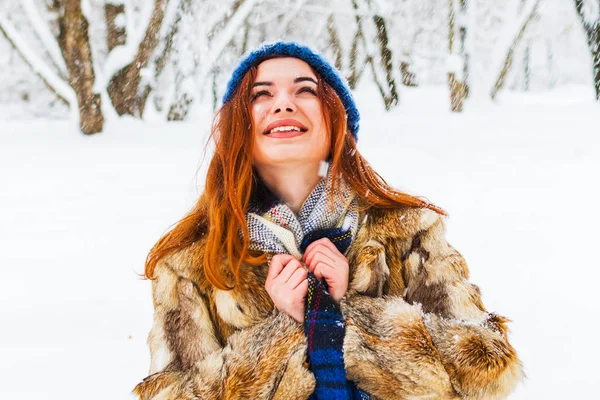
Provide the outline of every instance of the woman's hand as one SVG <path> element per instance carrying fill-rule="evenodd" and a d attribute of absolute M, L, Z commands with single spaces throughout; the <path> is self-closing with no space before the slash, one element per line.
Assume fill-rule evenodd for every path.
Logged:
<path fill-rule="evenodd" d="M 324 278 L 329 288 L 329 292 L 335 301 L 339 303 L 346 293 L 348 288 L 349 276 L 349 265 L 347 259 L 339 252 L 334 244 L 327 238 L 322 238 L 310 244 L 307 248 L 304 254 L 303 259 L 310 271 L 314 273 L 317 279 Z"/>
<path fill-rule="evenodd" d="M 308 272 L 301 262 L 296 259 L 292 256 L 287 254 L 279 254 L 272 257 L 270 262 L 268 275 L 265 284 L 265 288 L 278 310 L 287 314 L 301 324 L 304 320 L 304 304 L 308 289 L 308 282 L 307 280 Z"/>

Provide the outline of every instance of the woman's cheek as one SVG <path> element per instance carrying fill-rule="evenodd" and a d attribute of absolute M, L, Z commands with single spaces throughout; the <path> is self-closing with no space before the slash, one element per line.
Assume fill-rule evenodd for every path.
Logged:
<path fill-rule="evenodd" d="M 252 116 L 255 127 L 256 126 L 260 125 L 260 122 L 266 117 L 267 111 L 266 113 L 266 108 L 264 104 L 254 104 L 252 107 Z"/>

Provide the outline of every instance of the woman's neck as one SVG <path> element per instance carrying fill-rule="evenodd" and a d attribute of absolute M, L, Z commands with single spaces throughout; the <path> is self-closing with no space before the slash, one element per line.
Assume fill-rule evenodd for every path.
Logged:
<path fill-rule="evenodd" d="M 262 168 L 258 166 L 255 167 L 262 180 L 271 191 L 285 202 L 296 215 L 306 199 L 316 186 L 321 178 L 318 173 L 320 164 L 304 163 L 306 164 L 272 168 Z"/>

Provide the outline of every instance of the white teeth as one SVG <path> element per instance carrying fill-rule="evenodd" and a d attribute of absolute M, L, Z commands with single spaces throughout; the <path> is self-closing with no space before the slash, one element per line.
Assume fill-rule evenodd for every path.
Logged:
<path fill-rule="evenodd" d="M 273 129 L 269 131 L 269 133 L 278 132 L 301 131 L 301 130 L 299 127 L 295 126 L 278 126 L 280 127 L 273 128 Z"/>

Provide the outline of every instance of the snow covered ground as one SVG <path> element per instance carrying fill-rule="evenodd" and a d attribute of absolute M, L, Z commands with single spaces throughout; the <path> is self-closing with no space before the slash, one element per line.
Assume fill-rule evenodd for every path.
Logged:
<path fill-rule="evenodd" d="M 151 124 L 128 119 L 109 121 L 104 134 L 84 138 L 68 121 L 0 121 L 0 399 L 127 399 L 133 386 L 146 375 L 149 359 L 146 338 L 152 319 L 150 283 L 139 278 L 147 251 L 166 229 L 189 209 L 201 190 L 203 171 L 200 167 L 210 119 L 209 115 L 187 123 Z M 423 88 L 403 92 L 403 106 L 389 114 L 379 110 L 381 106 L 366 89 L 357 96 L 363 116 L 358 147 L 390 183 L 414 194 L 423 195 L 449 212 L 448 240 L 468 258 L 472 280 L 481 287 L 487 308 L 511 318 L 511 340 L 523 360 L 528 378 L 510 399 L 545 399 L 590 398 L 595 395 L 600 351 L 596 344 L 600 306 L 596 298 L 600 264 L 594 252 L 598 245 L 600 149 L 599 121 L 600 109 L 587 88 L 561 88 L 551 93 L 519 95 L 504 92 L 498 104 L 470 104 L 463 115 L 449 114 L 443 88 Z"/>

